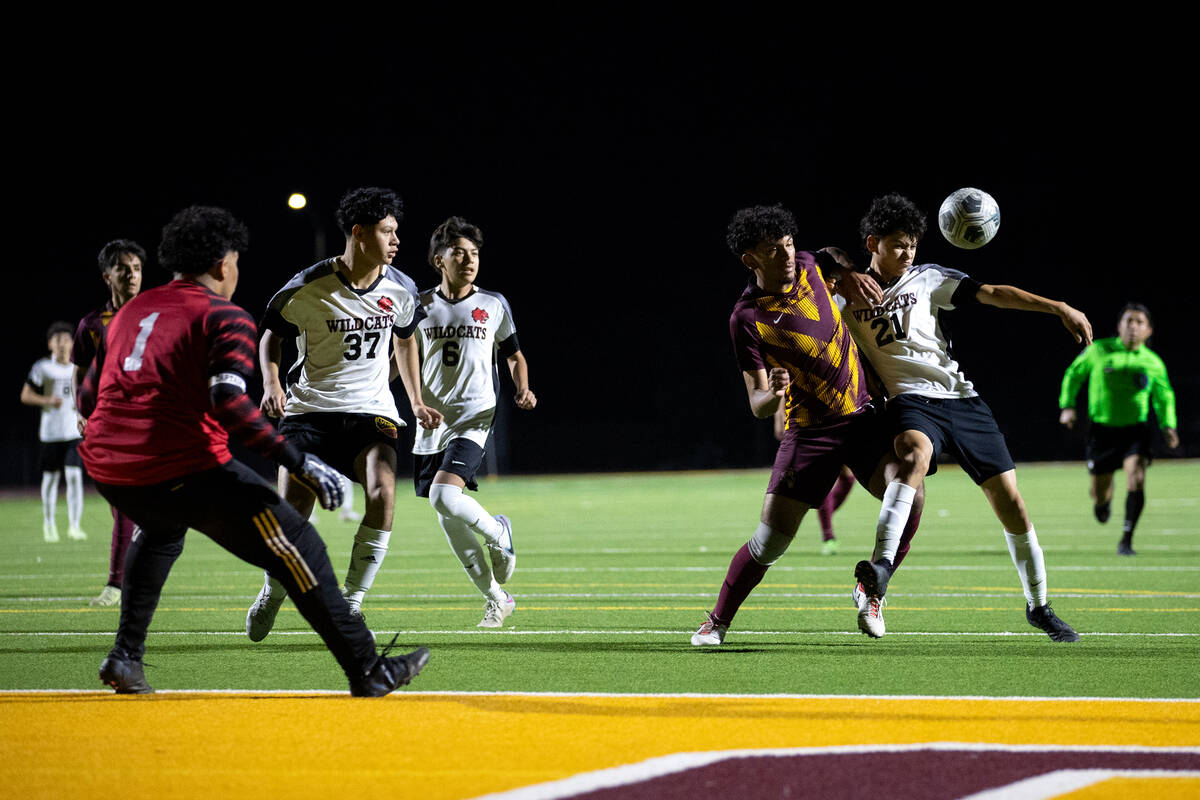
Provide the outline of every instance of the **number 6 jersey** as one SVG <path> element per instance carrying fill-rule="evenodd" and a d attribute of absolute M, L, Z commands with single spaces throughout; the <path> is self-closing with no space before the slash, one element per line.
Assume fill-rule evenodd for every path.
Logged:
<path fill-rule="evenodd" d="M 889 397 L 910 393 L 942 398 L 970 398 L 978 395 L 950 354 L 950 344 L 939 320 L 939 312 L 964 304 L 975 302 L 980 284 L 959 271 L 933 264 L 912 266 L 893 282 L 882 285 L 883 302 L 867 308 L 848 308 L 844 298 L 837 296 L 845 320 L 857 345 L 886 386 Z"/>
<path fill-rule="evenodd" d="M 417 287 L 409 277 L 389 265 L 369 288 L 354 289 L 336 265 L 336 259 L 327 259 L 295 275 L 270 301 L 262 325 L 280 337 L 296 339 L 297 360 L 288 373 L 286 415 L 319 412 L 361 413 L 384 416 L 402 425 L 389 385 L 390 350 L 392 332 L 406 339 L 421 316 L 416 300 Z"/>
<path fill-rule="evenodd" d="M 418 428 L 412 452 L 418 454 L 441 453 L 453 438 L 466 438 L 484 448 L 494 417 L 499 381 L 495 357 L 508 358 L 520 350 L 510 306 L 504 297 L 498 293 L 481 290 L 476 287 L 465 298 L 448 301 L 437 288 L 423 292 L 418 299 L 423 316 L 417 328 L 422 354 L 422 391 L 425 402 L 443 414 L 445 422 L 434 430 Z"/>

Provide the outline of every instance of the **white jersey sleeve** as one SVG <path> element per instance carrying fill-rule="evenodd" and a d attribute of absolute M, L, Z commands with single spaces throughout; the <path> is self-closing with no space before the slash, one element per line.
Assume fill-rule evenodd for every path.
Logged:
<path fill-rule="evenodd" d="M 845 309 L 843 314 L 857 346 L 883 381 L 890 396 L 908 393 L 944 398 L 967 398 L 978 395 L 951 355 L 950 342 L 943 330 L 939 316 L 940 311 L 952 309 L 955 292 L 964 281 L 973 282 L 962 272 L 932 264 L 911 267 L 896 281 L 883 287 L 883 302 L 868 308 Z"/>
<path fill-rule="evenodd" d="M 74 383 L 74 364 L 60 364 L 50 358 L 44 358 L 35 362 L 27 377 L 27 382 L 34 391 L 41 395 L 61 397 L 63 402 L 58 408 L 41 408 L 39 424 L 39 439 L 43 442 L 69 441 L 81 438 L 78 427 L 79 417 L 75 406 Z"/>
<path fill-rule="evenodd" d="M 418 300 L 423 313 L 416 332 L 422 353 L 422 392 L 425 403 L 442 413 L 445 421 L 435 430 L 417 429 L 413 450 L 417 454 L 441 453 L 454 438 L 466 438 L 484 448 L 494 419 L 499 383 L 497 356 L 508 357 L 519 350 L 511 308 L 502 294 L 477 289 L 461 300 L 448 300 L 436 289 L 423 292 Z"/>
<path fill-rule="evenodd" d="M 377 414 L 403 425 L 389 385 L 390 356 L 393 332 L 402 337 L 410 336 L 419 316 L 416 286 L 410 278 L 392 267 L 386 267 L 376 282 L 366 289 L 352 288 L 331 258 L 297 274 L 269 303 L 263 325 L 278 335 L 295 339 L 298 359 L 289 371 L 285 414 L 328 412 Z"/>

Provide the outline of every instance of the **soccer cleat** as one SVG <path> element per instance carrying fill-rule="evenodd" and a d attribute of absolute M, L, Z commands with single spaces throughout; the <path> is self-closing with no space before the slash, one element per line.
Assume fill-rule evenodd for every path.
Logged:
<path fill-rule="evenodd" d="M 715 623 L 710 615 L 691 638 L 691 644 L 694 646 L 717 646 L 722 645 L 729 626 Z"/>
<path fill-rule="evenodd" d="M 1124 556 L 1132 556 L 1136 555 L 1136 551 L 1132 547 L 1131 542 L 1123 539 L 1119 543 L 1117 549 L 1117 554 Z"/>
<path fill-rule="evenodd" d="M 1109 520 L 1111 513 L 1111 502 L 1106 502 L 1106 503 L 1094 505 L 1094 514 L 1098 522 L 1105 523 Z"/>
<path fill-rule="evenodd" d="M 431 657 L 428 648 L 421 647 L 403 656 L 387 657 L 396 639 L 394 638 L 375 659 L 371 666 L 365 670 L 362 677 L 350 683 L 350 694 L 356 697 L 377 697 L 385 695 L 399 687 L 409 684 L 412 679 L 418 675 Z"/>
<path fill-rule="evenodd" d="M 1070 642 L 1077 641 L 1080 637 L 1073 628 L 1055 615 L 1049 604 L 1034 608 L 1026 607 L 1026 616 L 1029 624 L 1045 632 L 1054 642 Z"/>
<path fill-rule="evenodd" d="M 246 633 L 250 640 L 255 642 L 262 641 L 271 632 L 279 609 L 286 595 L 282 592 L 276 600 L 272 595 L 268 585 L 264 585 L 248 611 L 246 619 Z"/>
<path fill-rule="evenodd" d="M 79 541 L 83 541 L 87 539 L 87 534 L 78 527 L 79 526 L 69 527 L 68 535 L 71 540 Z"/>
<path fill-rule="evenodd" d="M 99 678 L 101 682 L 113 688 L 117 694 L 138 694 L 153 693 L 153 689 L 147 683 L 144 676 L 143 665 L 140 660 L 132 660 L 110 653 L 102 662 L 99 669 Z"/>
<path fill-rule="evenodd" d="M 515 609 L 515 601 L 511 594 L 505 592 L 505 599 L 499 602 L 489 599 L 485 602 L 484 617 L 477 626 L 483 628 L 501 628 L 505 619 L 512 614 Z"/>
<path fill-rule="evenodd" d="M 107 607 L 119 605 L 121 597 L 121 589 L 111 585 L 106 585 L 97 597 L 93 598 L 88 604 L 93 607 Z"/>
<path fill-rule="evenodd" d="M 365 624 L 365 616 L 362 611 L 360 605 L 352 603 L 350 603 L 350 616 L 355 619 Z"/>
<path fill-rule="evenodd" d="M 839 542 L 836 538 L 830 538 L 832 539 L 825 540 L 822 547 L 822 554 L 829 556 L 836 555 L 839 551 L 840 547 Z"/>
<path fill-rule="evenodd" d="M 511 521 L 504 515 L 495 515 L 494 519 L 502 525 L 503 530 L 496 543 L 487 543 L 494 578 L 498 584 L 504 584 L 510 579 L 515 569 L 516 558 L 513 543 Z"/>
<path fill-rule="evenodd" d="M 51 522 L 46 522 L 43 526 L 44 541 L 50 543 L 56 543 L 60 541 L 59 534 L 55 523 Z"/>
<path fill-rule="evenodd" d="M 891 574 L 887 566 L 866 560 L 858 562 L 855 568 L 855 577 L 862 587 L 863 591 L 866 595 L 882 598 L 886 595 L 887 588 Z"/>
<path fill-rule="evenodd" d="M 858 627 L 865 634 L 873 638 L 882 638 L 886 632 L 882 609 L 886 604 L 886 599 L 877 596 L 869 595 L 864 591 L 862 584 L 858 583 L 852 593 L 852 597 L 858 609 Z"/>

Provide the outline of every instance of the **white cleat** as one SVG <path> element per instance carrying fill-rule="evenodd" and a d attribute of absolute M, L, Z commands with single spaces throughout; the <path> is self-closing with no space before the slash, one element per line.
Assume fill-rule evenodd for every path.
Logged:
<path fill-rule="evenodd" d="M 55 523 L 50 522 L 48 523 L 44 523 L 43 527 L 44 541 L 48 543 L 56 543 L 60 541 L 59 534 Z"/>
<path fill-rule="evenodd" d="M 68 535 L 71 540 L 79 541 L 83 541 L 88 538 L 86 533 L 77 526 L 69 527 Z"/>
<path fill-rule="evenodd" d="M 110 585 L 106 585 L 98 596 L 92 599 L 88 604 L 93 607 L 109 607 L 120 604 L 121 592 L 120 588 Z"/>
<path fill-rule="evenodd" d="M 694 646 L 718 646 L 722 644 L 729 626 L 716 624 L 709 618 L 705 622 L 691 638 L 691 644 Z"/>
<path fill-rule="evenodd" d="M 247 613 L 246 622 L 246 633 L 250 640 L 255 642 L 262 641 L 272 630 L 277 613 L 287 594 L 281 592 L 278 598 L 273 597 L 269 587 L 264 585 Z"/>
<path fill-rule="evenodd" d="M 496 543 L 486 543 L 492 567 L 493 575 L 497 583 L 504 584 L 510 579 L 515 569 L 516 556 L 513 545 L 511 521 L 504 515 L 495 515 L 495 519 L 502 525 L 503 530 Z"/>
<path fill-rule="evenodd" d="M 502 627 L 504 620 L 512 614 L 515 609 L 515 601 L 511 594 L 505 592 L 505 599 L 499 602 L 489 599 L 485 602 L 485 615 L 477 627 L 498 629 Z"/>
<path fill-rule="evenodd" d="M 885 635 L 886 629 L 881 608 L 886 604 L 886 599 L 866 594 L 863 590 L 861 583 L 858 583 L 852 592 L 852 597 L 858 609 L 858 626 L 861 631 L 872 638 L 881 638 Z"/>

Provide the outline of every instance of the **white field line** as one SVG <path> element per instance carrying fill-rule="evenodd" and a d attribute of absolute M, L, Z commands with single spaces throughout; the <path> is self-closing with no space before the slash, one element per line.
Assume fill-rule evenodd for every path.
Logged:
<path fill-rule="evenodd" d="M 656 636 L 687 637 L 687 631 L 646 629 L 640 630 L 544 630 L 516 629 L 482 630 L 474 629 L 427 629 L 392 631 L 377 631 L 377 635 L 395 634 L 402 637 L 427 636 L 601 636 Z M 936 637 L 981 638 L 1042 637 L 1044 632 L 1034 631 L 963 632 L 959 631 L 926 631 L 888 632 L 888 637 Z M 861 631 L 759 631 L 738 629 L 735 637 L 750 636 L 806 637 L 841 636 L 861 638 Z M 115 637 L 115 631 L 0 631 L 0 637 Z M 1100 632 L 1086 631 L 1082 637 L 1200 638 L 1200 633 L 1176 632 Z M 246 637 L 244 630 L 228 631 L 167 631 L 151 630 L 150 637 L 183 636 L 221 636 Z M 318 636 L 312 630 L 286 631 L 276 630 L 271 633 L 271 637 L 290 636 Z"/>

